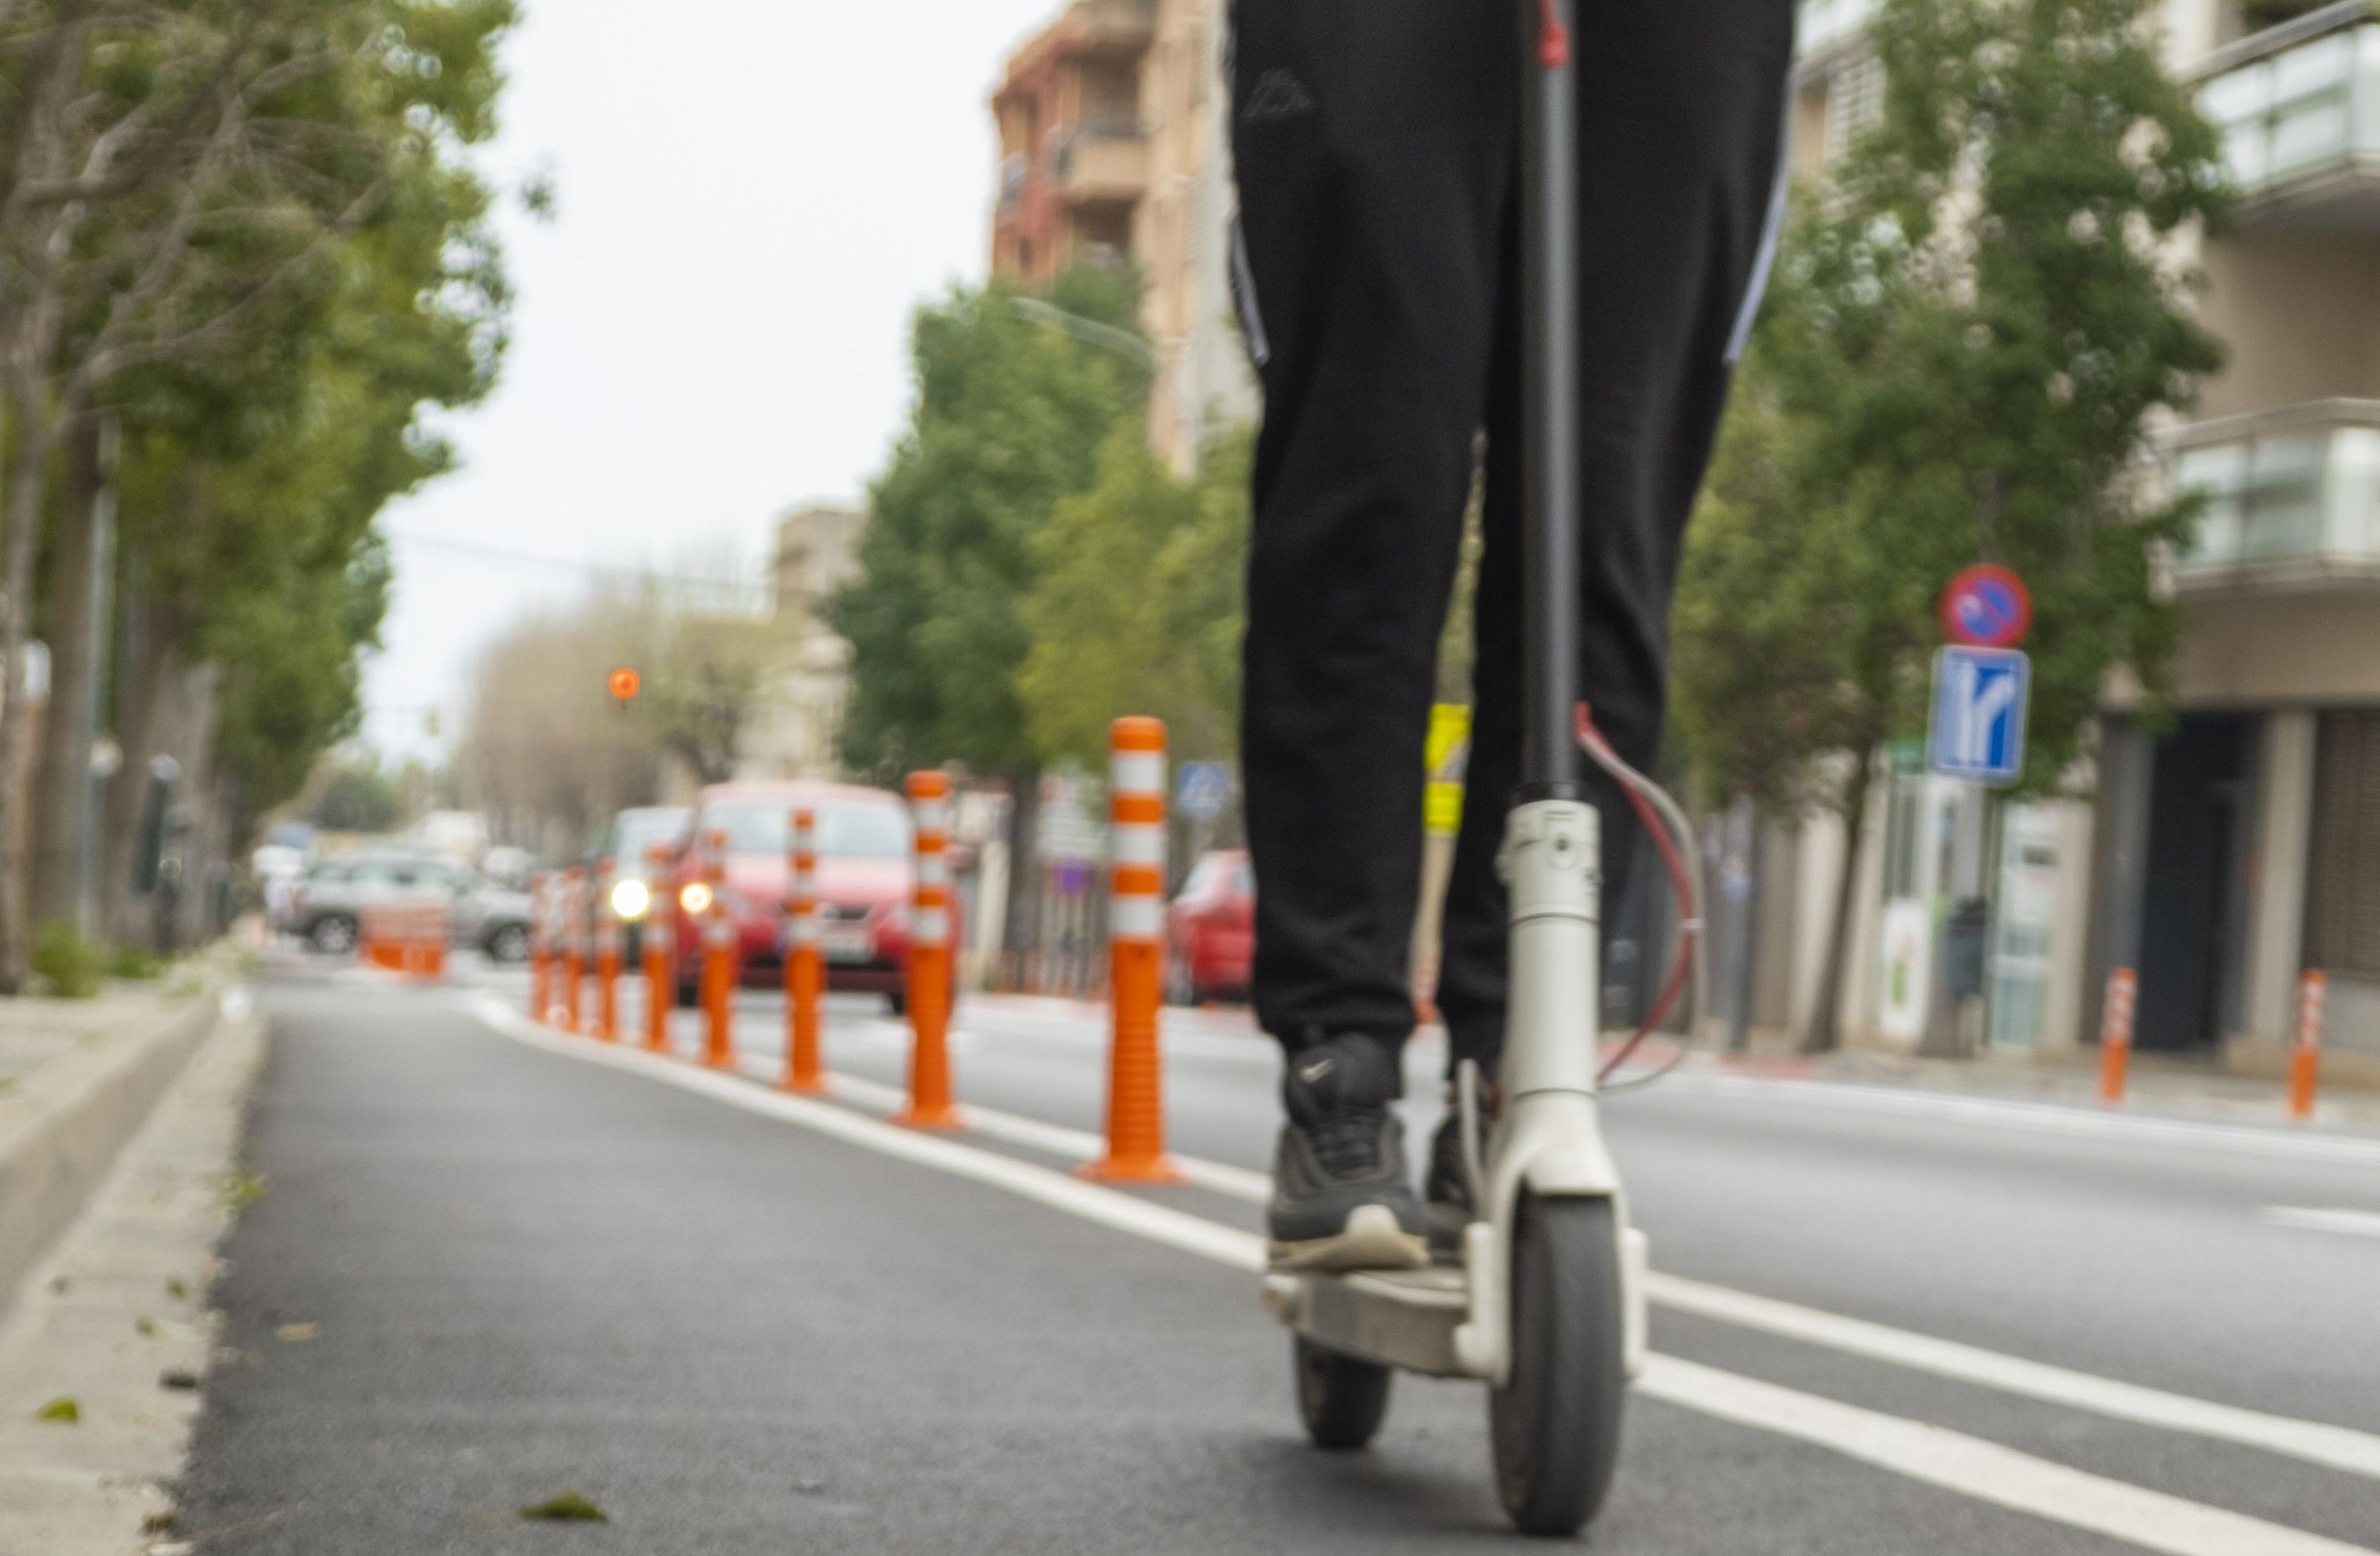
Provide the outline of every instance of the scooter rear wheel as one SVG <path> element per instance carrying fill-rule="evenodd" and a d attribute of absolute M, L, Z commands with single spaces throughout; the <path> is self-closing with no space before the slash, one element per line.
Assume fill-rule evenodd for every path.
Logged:
<path fill-rule="evenodd" d="M 1351 1451 L 1365 1448 L 1381 1426 L 1388 1407 L 1391 1369 L 1314 1344 L 1301 1335 L 1293 1339 L 1293 1365 L 1301 1416 L 1314 1445 L 1330 1451 Z"/>
<path fill-rule="evenodd" d="M 1620 1439 L 1625 1377 L 1621 1263 L 1614 1208 L 1609 1200 L 1591 1198 L 1540 1199 L 1524 1194 L 1516 1214 L 1512 1272 L 1512 1369 L 1507 1384 L 1490 1391 L 1489 1408 L 1494 1463 L 1502 1503 L 1518 1530 L 1535 1536 L 1569 1537 L 1594 1516 L 1609 1490 Z"/>

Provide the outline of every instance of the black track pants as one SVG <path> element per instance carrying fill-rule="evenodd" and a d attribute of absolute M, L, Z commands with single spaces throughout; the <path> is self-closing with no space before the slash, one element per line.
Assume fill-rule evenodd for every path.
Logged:
<path fill-rule="evenodd" d="M 1475 743 L 1448 910 L 1439 999 L 1460 1055 L 1493 1060 L 1505 1004 L 1506 899 L 1494 869 L 1519 759 L 1521 452 L 1517 158 L 1523 7 L 1512 0 L 1236 0 L 1233 132 L 1243 223 L 1236 260 L 1245 322 L 1267 396 L 1256 465 L 1244 723 L 1245 804 L 1258 893 L 1255 996 L 1260 1023 L 1292 1047 L 1350 1031 L 1399 1043 L 1415 1024 L 1406 964 L 1418 892 L 1426 725 L 1479 435 L 1485 429 L 1485 555 L 1478 594 Z M 1577 8 L 1583 386 L 1584 683 L 1601 727 L 1632 763 L 1650 763 L 1662 722 L 1669 614 L 1683 527 L 1701 479 L 1778 203 L 1791 0 L 1586 0 Z M 1636 824 L 1605 795 L 1606 882 L 1624 878 Z"/>

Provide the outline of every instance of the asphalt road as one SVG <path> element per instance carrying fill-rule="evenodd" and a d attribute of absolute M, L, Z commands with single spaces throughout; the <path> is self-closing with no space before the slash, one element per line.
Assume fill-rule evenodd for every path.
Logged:
<path fill-rule="evenodd" d="M 1476 1386 L 1402 1379 L 1389 1425 L 1369 1453 L 1331 1457 L 1305 1447 L 1289 1396 L 1285 1338 L 1257 1309 L 1249 1275 L 981 1181 L 638 1070 L 584 1062 L 597 1045 L 523 1036 L 519 974 L 468 972 L 446 992 L 399 992 L 347 975 L 285 974 L 267 998 L 275 1031 L 248 1154 L 273 1189 L 240 1223 L 218 1293 L 237 1358 L 215 1370 L 183 1496 L 183 1525 L 205 1552 L 1198 1551 L 1449 1550 L 1509 1543 L 1488 1481 L 1482 1403 Z M 2380 1144 L 2339 1144 L 2328 1160 L 2278 1132 L 2133 1128 L 2041 1108 L 1977 1109 L 1836 1088 L 1688 1075 L 1609 1104 L 1614 1143 L 1665 1275 L 1883 1326 L 1881 1342 L 1657 1306 L 1653 1340 L 1670 1369 L 1633 1398 L 1617 1489 L 1589 1543 L 1613 1552 L 2304 1552 L 2380 1547 Z M 1102 1041 L 1096 1011 L 980 998 L 961 1010 L 955 1061 L 964 1102 L 1078 1130 L 1098 1125 Z M 1236 1015 L 1199 1011 L 1170 1019 L 1168 1082 L 1176 1150 L 1246 1169 L 1266 1164 L 1275 1116 L 1271 1053 Z M 904 1031 L 867 1001 L 833 1001 L 827 1041 L 836 1072 L 881 1085 L 900 1080 Z M 776 1065 L 783 1008 L 751 995 L 739 1003 L 738 1039 L 756 1072 Z M 1245 1197 L 1192 1188 L 1144 1196 L 1234 1229 L 1257 1225 Z M 571 1489 L 611 1514 L 602 1526 L 523 1523 L 515 1510 Z M 1014 1128 L 961 1142 L 1007 1161 L 1069 1165 L 1063 1139 L 1020 1146 Z M 1413 1054 L 1414 1127 L 1428 1127 L 1434 1052 Z M 1926 1338 L 1982 1348 L 1942 1362 Z M 846 1086 L 862 1116 L 883 1097 Z"/>

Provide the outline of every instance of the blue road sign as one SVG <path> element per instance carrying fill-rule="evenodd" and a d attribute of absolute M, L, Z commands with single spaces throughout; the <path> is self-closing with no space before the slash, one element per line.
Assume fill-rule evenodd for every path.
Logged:
<path fill-rule="evenodd" d="M 1952 645 L 1940 649 L 1936 660 L 1930 766 L 1937 773 L 2000 787 L 2014 782 L 2022 772 L 2031 670 L 2027 656 L 2018 650 Z"/>
<path fill-rule="evenodd" d="M 1178 812 L 1191 820 L 1212 823 L 1228 809 L 1232 793 L 1233 778 L 1231 766 L 1223 762 L 1183 763 L 1178 773 L 1175 805 Z"/>

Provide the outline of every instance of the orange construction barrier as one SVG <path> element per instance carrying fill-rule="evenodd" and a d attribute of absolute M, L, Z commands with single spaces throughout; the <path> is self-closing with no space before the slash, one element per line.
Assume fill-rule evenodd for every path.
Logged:
<path fill-rule="evenodd" d="M 789 923 L 784 971 L 787 1010 L 787 1068 L 783 1086 L 792 1092 L 820 1095 L 827 1091 L 820 1051 L 820 1002 L 824 979 L 816 900 L 815 815 L 807 807 L 793 811 L 788 905 Z"/>
<path fill-rule="evenodd" d="M 706 1043 L 703 1062 L 713 1068 L 733 1068 L 735 1060 L 732 1038 L 733 1003 L 737 978 L 736 959 L 736 925 L 728 911 L 725 874 L 728 838 L 724 830 L 713 830 L 707 840 L 705 865 L 710 892 L 704 921 L 703 1004 L 706 1014 Z"/>
<path fill-rule="evenodd" d="M 674 1004 L 673 955 L 677 924 L 675 900 L 668 889 L 671 851 L 666 845 L 654 845 L 648 852 L 649 877 L 653 887 L 641 935 L 641 944 L 647 998 L 645 1046 L 650 1052 L 664 1053 L 671 1049 L 670 1015 Z"/>
<path fill-rule="evenodd" d="M 2110 972 L 2106 993 L 2100 1038 L 2102 1066 L 2100 1092 L 2103 1104 L 2112 1107 L 2121 1105 L 2125 1095 L 2137 997 L 2137 979 L 2131 968 L 2117 968 Z"/>
<path fill-rule="evenodd" d="M 444 975 L 448 918 L 445 903 L 435 899 L 387 901 L 364 907 L 358 918 L 360 954 L 365 964 L 416 979 L 434 981 Z"/>
<path fill-rule="evenodd" d="M 915 883 L 908 937 L 907 997 L 913 1034 L 908 1101 L 892 1121 L 919 1129 L 948 1130 L 961 1128 L 962 1120 L 953 1104 L 947 1039 L 951 997 L 951 902 L 947 846 L 949 780 L 940 770 L 912 773 L 906 786 L 915 823 Z"/>
<path fill-rule="evenodd" d="M 595 873 L 595 899 L 592 905 L 596 943 L 596 969 L 597 998 L 594 1035 L 603 1042 L 616 1042 L 619 1036 L 617 987 L 621 957 L 621 925 L 612 904 L 613 865 L 605 861 Z"/>
<path fill-rule="evenodd" d="M 1110 981 L 1111 1024 L 1111 1061 L 1107 1104 L 1108 1143 L 1105 1156 L 1081 1169 L 1085 1176 L 1110 1181 L 1159 1183 L 1182 1182 L 1182 1174 L 1166 1154 L 1160 1033 L 1166 862 L 1166 728 L 1154 718 L 1126 718 L 1111 725 Z"/>
<path fill-rule="evenodd" d="M 2320 1044 L 2326 1013 L 2327 978 L 2322 971 L 2307 970 L 2301 976 L 2291 1062 L 2289 1104 L 2289 1116 L 2295 1122 L 2307 1122 L 2313 1116 L 2318 1082 Z"/>
<path fill-rule="evenodd" d="M 528 1007 L 531 1019 L 543 1020 L 552 999 L 552 970 L 549 901 L 552 877 L 540 872 L 530 882 L 528 916 L 531 938 L 531 972 Z"/>
<path fill-rule="evenodd" d="M 561 931 L 564 948 L 560 1017 L 557 1024 L 574 1034 L 582 1029 L 582 985 L 585 969 L 586 872 L 576 865 L 564 873 L 564 887 L 560 898 L 564 916 Z"/>

